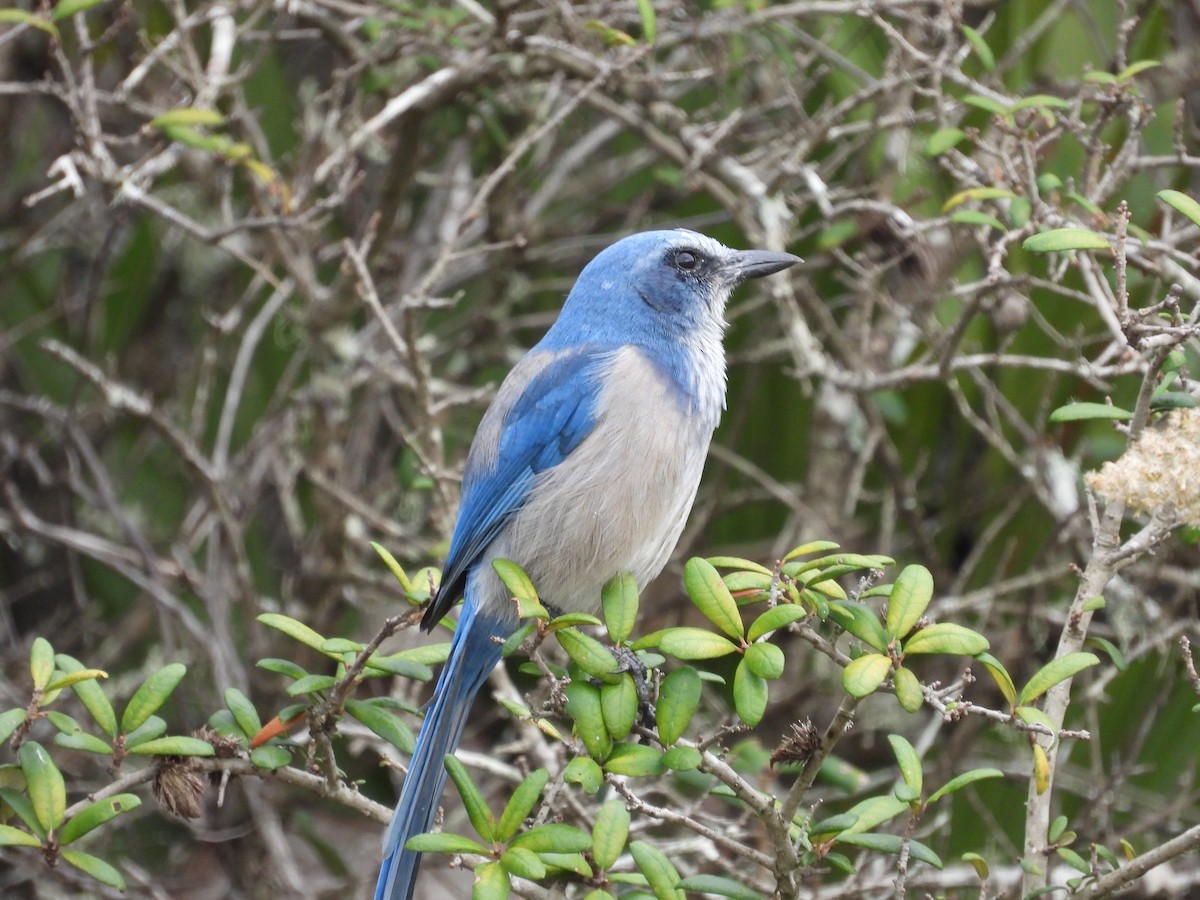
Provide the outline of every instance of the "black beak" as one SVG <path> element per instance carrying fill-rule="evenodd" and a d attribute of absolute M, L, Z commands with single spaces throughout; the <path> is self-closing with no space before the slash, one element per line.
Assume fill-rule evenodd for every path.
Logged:
<path fill-rule="evenodd" d="M 803 261 L 798 257 L 789 253 L 759 250 L 748 250 L 746 251 L 735 251 L 727 260 L 725 265 L 736 282 L 767 276 L 788 268 Z"/>

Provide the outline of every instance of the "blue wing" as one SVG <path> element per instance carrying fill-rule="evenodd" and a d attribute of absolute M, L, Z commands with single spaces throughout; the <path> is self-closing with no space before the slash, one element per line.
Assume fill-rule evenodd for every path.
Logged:
<path fill-rule="evenodd" d="M 602 376 L 615 347 L 588 345 L 556 353 L 548 364 L 532 354 L 511 372 L 482 422 L 467 461 L 459 513 L 441 583 L 435 599 L 423 617 L 422 627 L 429 631 L 463 594 L 469 571 L 525 500 L 537 474 L 562 462 L 591 431 L 595 423 L 597 398 L 602 386 Z M 481 445 L 494 441 L 493 449 Z"/>

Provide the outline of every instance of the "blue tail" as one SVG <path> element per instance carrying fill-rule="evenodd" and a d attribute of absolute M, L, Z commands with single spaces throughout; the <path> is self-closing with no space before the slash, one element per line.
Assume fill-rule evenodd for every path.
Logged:
<path fill-rule="evenodd" d="M 514 625 L 488 613 L 479 614 L 474 603 L 467 603 L 460 616 L 448 659 L 441 673 L 419 734 L 397 807 L 384 839 L 382 863 L 374 900 L 411 900 L 422 855 L 403 849 L 410 837 L 430 831 L 447 776 L 443 761 L 458 745 L 475 696 L 501 656 L 500 646 L 491 639 L 493 635 L 507 637 Z"/>

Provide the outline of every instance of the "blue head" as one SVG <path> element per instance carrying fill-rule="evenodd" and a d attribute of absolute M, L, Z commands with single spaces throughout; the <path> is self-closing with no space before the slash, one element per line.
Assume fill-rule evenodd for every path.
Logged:
<path fill-rule="evenodd" d="M 681 229 L 638 233 L 622 239 L 599 253 L 581 272 L 557 320 L 542 345 L 551 348 L 587 341 L 620 344 L 636 344 L 658 351 L 668 344 L 713 337 L 719 341 L 724 328 L 724 312 L 731 290 L 741 281 L 777 272 L 800 261 L 792 254 L 763 251 L 735 251 L 704 235 Z"/>

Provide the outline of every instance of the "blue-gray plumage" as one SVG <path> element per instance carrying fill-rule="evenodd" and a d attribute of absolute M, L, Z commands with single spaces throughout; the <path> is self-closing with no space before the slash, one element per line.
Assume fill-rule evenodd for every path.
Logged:
<path fill-rule="evenodd" d="M 554 325 L 508 375 L 482 421 L 467 457 L 460 510 L 439 589 L 421 624 L 429 631 L 460 597 L 465 598 L 447 662 L 439 677 L 385 842 L 375 900 L 410 900 L 421 855 L 403 848 L 410 837 L 430 830 L 446 778 L 443 760 L 458 744 L 475 695 L 500 658 L 498 638 L 508 637 L 519 624 L 511 598 L 490 564 L 503 557 L 522 565 L 546 603 L 561 611 L 596 611 L 603 586 L 616 575 L 629 571 L 641 588 L 662 570 L 678 539 L 694 500 L 708 448 L 725 401 L 724 310 L 731 291 L 738 282 L 784 270 L 800 260 L 789 254 L 764 251 L 734 251 L 699 233 L 680 230 L 637 233 L 608 247 L 583 269 Z"/>

